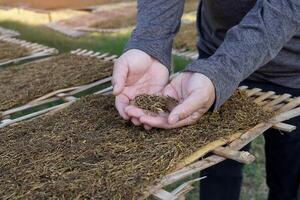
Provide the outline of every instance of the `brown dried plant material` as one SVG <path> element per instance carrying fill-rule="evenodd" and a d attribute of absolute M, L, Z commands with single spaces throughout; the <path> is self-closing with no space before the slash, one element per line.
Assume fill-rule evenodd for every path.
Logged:
<path fill-rule="evenodd" d="M 245 131 L 259 123 L 268 120 L 272 115 L 259 107 L 243 94 L 237 93 L 217 112 L 206 114 L 197 124 L 179 129 L 167 130 L 161 130 L 155 129 L 148 132 L 121 119 L 114 107 L 114 96 L 90 96 L 80 100 L 68 108 L 53 115 L 44 116 L 31 121 L 23 122 L 13 126 L 0 129 L 0 196 L 4 198 L 19 199 L 106 199 L 137 199 L 147 187 L 155 184 L 157 179 L 173 171 L 177 163 L 208 143 L 229 136 L 238 131 Z"/>
<path fill-rule="evenodd" d="M 107 62 L 96 58 L 85 56 L 81 56 L 69 54 L 63 54 L 43 61 L 14 66 L 0 70 L 0 110 L 4 110 L 27 103 L 30 101 L 56 90 L 90 83 L 109 76 L 112 74 L 112 62 Z"/>
<path fill-rule="evenodd" d="M 184 49 L 194 51 L 197 49 L 196 46 L 198 35 L 196 26 L 193 22 L 192 24 L 182 24 L 179 32 L 176 36 L 174 42 L 174 48 L 177 49 Z"/>
<path fill-rule="evenodd" d="M 95 28 L 104 29 L 115 29 L 126 28 L 131 27 L 136 25 L 136 15 L 137 13 L 136 6 L 128 6 L 126 7 L 118 9 L 120 10 L 112 11 L 109 13 L 108 14 L 112 15 L 109 19 L 98 21 L 91 25 L 91 27 Z M 123 11 L 126 10 L 126 12 Z"/>
<path fill-rule="evenodd" d="M 155 113 L 166 112 L 170 112 L 172 108 L 174 108 L 178 102 L 177 100 L 170 97 L 161 96 L 159 95 L 154 95 L 143 94 L 136 96 L 134 100 L 134 104 L 138 107 L 142 109 L 150 111 Z"/>
<path fill-rule="evenodd" d="M 26 56 L 30 55 L 30 51 L 26 48 L 19 45 L 6 42 L 2 41 L 0 41 L 0 62 L 3 61 L 9 60 Z"/>

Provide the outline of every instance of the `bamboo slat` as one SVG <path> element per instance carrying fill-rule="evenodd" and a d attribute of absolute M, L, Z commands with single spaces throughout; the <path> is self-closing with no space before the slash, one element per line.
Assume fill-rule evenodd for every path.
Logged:
<path fill-rule="evenodd" d="M 239 150 L 262 134 L 264 132 L 270 128 L 275 128 L 282 131 L 289 132 L 295 129 L 295 126 L 283 123 L 282 122 L 295 117 L 300 116 L 300 97 L 293 97 L 288 94 L 278 95 L 271 91 L 265 92 L 258 88 L 249 89 L 246 85 L 239 88 L 246 91 L 248 95 L 252 97 L 256 103 L 260 103 L 265 102 L 261 105 L 266 109 L 276 110 L 276 115 L 269 122 L 259 124 L 246 132 L 235 133 L 232 137 L 213 142 L 201 148 L 186 158 L 176 166 L 176 170 L 172 173 L 160 179 L 157 185 L 151 186 L 144 192 L 144 196 L 140 199 L 143 199 L 153 194 L 157 199 L 184 198 L 185 192 L 191 191 L 192 186 L 188 185 L 174 193 L 163 190 L 164 187 L 202 170 L 212 166 L 229 158 L 240 162 L 249 164 L 255 160 L 253 156 L 247 152 L 240 152 Z M 41 102 L 45 102 L 49 99 L 62 98 L 66 103 L 34 113 L 15 119 L 6 119 L 1 121 L 0 128 L 9 125 L 19 122 L 23 120 L 30 119 L 45 114 L 51 114 L 67 107 L 77 100 L 77 99 L 74 95 L 96 86 L 102 85 L 110 83 L 111 77 L 97 81 L 98 82 L 82 86 L 70 91 L 66 90 L 66 92 L 62 90 L 35 101 L 33 105 L 37 105 Z M 102 54 L 90 52 L 90 51 L 78 49 L 72 52 L 79 55 L 92 56 L 96 56 L 101 59 L 104 59 L 108 57 L 111 59 L 116 59 L 108 55 L 103 56 Z M 106 94 L 111 92 L 113 88 L 110 86 L 95 92 L 95 94 Z M 212 152 L 214 155 L 203 158 L 208 152 Z M 13 112 L 7 112 L 6 110 L 5 114 L 13 114 Z M 17 112 L 23 109 L 15 109 Z M 29 105 L 23 107 L 28 109 Z"/>
<path fill-rule="evenodd" d="M 0 113 L 0 119 L 6 119 L 5 123 L 0 120 L 0 126 L 3 127 L 15 122 L 17 122 L 14 120 L 8 123 L 7 122 L 11 115 L 22 112 L 29 109 L 37 108 L 42 105 L 47 105 L 45 104 L 53 103 L 59 100 L 63 100 L 64 103 L 77 100 L 76 95 L 82 92 L 84 92 L 94 87 L 103 85 L 103 87 L 107 86 L 111 81 L 111 76 L 106 78 L 102 79 L 89 84 L 62 89 L 49 93 L 30 102 L 25 105 L 7 110 Z M 101 60 L 114 62 L 118 56 L 107 53 L 105 53 L 90 51 L 83 49 L 77 49 L 70 52 L 71 54 L 84 56 L 91 57 L 95 57 Z M 52 58 L 45 58 L 45 59 L 34 61 L 36 63 L 51 59 Z M 32 115 L 28 115 L 28 116 L 22 119 L 32 118 Z M 44 114 L 44 112 L 37 113 L 37 115 Z M 101 91 L 97 91 L 98 93 L 102 93 Z M 49 109 L 48 112 L 53 110 Z M 33 115 L 34 118 L 36 115 Z M 63 104 L 60 105 L 63 106 Z"/>
<path fill-rule="evenodd" d="M 0 41 L 9 43 L 17 45 L 16 46 L 16 48 L 18 48 L 17 46 L 19 45 L 26 48 L 30 51 L 30 54 L 29 55 L 17 58 L 5 60 L 0 60 L 0 66 L 16 63 L 27 60 L 40 58 L 49 56 L 54 55 L 58 53 L 58 50 L 54 48 L 52 48 L 39 44 L 35 43 L 31 43 L 26 41 L 14 38 L 4 36 L 0 36 Z"/>
<path fill-rule="evenodd" d="M 0 36 L 13 37 L 19 36 L 20 34 L 20 33 L 14 30 L 12 30 L 2 27 L 0 27 Z"/>

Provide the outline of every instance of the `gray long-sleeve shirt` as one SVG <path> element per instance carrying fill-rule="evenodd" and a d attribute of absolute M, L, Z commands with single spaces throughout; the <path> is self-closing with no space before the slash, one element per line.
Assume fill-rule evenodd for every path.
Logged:
<path fill-rule="evenodd" d="M 216 99 L 215 108 L 221 106 L 230 96 L 238 86 L 240 82 L 249 77 L 259 81 L 267 81 L 293 88 L 300 88 L 300 0 L 202 0 L 198 15 L 198 24 L 200 35 L 198 46 L 202 51 L 213 55 L 206 59 L 200 59 L 189 64 L 185 70 L 202 73 L 211 79 L 215 86 L 216 92 Z M 173 39 L 179 28 L 184 5 L 184 0 L 138 0 L 138 14 L 137 25 L 127 46 L 127 49 L 140 49 L 157 59 L 166 66 L 170 67 L 172 43 Z"/>

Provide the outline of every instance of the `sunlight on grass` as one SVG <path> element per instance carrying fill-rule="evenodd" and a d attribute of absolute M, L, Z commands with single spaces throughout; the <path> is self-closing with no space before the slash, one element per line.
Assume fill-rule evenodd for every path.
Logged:
<path fill-rule="evenodd" d="M 111 52 L 109 53 L 120 55 L 124 47 L 128 40 L 129 34 L 115 34 L 111 35 L 107 34 L 101 35 L 103 34 L 91 34 L 86 36 L 79 39 L 74 39 L 66 36 L 62 34 L 51 30 L 42 26 L 31 26 L 16 22 L 6 21 L 0 21 L 0 26 L 2 26 L 14 30 L 18 31 L 22 34 L 19 38 L 29 41 L 47 45 L 48 46 L 57 48 L 61 52 L 65 52 L 79 48 L 103 52 Z"/>
<path fill-rule="evenodd" d="M 187 13 L 182 16 L 182 20 L 185 21 L 191 22 L 195 22 L 197 17 L 197 13 L 195 12 L 190 12 L 192 13 Z"/>
<path fill-rule="evenodd" d="M 79 14 L 83 14 L 86 12 L 72 10 L 66 9 L 68 10 L 38 12 L 38 11 L 29 10 L 20 8 L 11 8 L 13 9 L 4 10 L 0 9 L 0 19 L 3 20 L 8 20 L 20 22 L 30 25 L 37 25 L 44 24 L 60 20 L 67 19 L 71 17 L 81 15 Z"/>

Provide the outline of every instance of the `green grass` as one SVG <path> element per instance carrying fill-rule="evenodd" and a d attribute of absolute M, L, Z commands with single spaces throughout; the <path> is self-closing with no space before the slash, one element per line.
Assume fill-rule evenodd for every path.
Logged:
<path fill-rule="evenodd" d="M 103 52 L 108 52 L 112 54 L 121 55 L 130 35 L 131 34 L 127 32 L 119 34 L 116 33 L 112 34 L 88 34 L 85 36 L 78 39 L 71 38 L 43 26 L 35 26 L 23 24 L 18 22 L 10 21 L 0 21 L 0 26 L 1 26 L 15 30 L 21 33 L 20 39 L 23 39 L 32 42 L 43 44 L 57 49 L 61 52 L 65 52 L 79 48 L 84 49 Z M 174 63 L 177 71 L 183 69 L 188 62 L 181 58 L 175 56 Z"/>
<path fill-rule="evenodd" d="M 32 42 L 36 42 L 57 48 L 61 52 L 65 52 L 79 48 L 103 52 L 111 52 L 109 53 L 120 55 L 129 37 L 129 33 L 108 35 L 92 34 L 86 36 L 79 39 L 73 39 L 61 34 L 41 26 L 32 26 L 10 21 L 0 21 L 0 26 L 19 31 L 21 34 L 20 38 Z M 267 193 L 267 188 L 265 182 L 264 153 L 263 147 L 264 143 L 263 138 L 261 137 L 252 144 L 252 153 L 257 157 L 257 161 L 254 164 L 246 166 L 244 172 L 245 176 L 241 199 L 244 200 L 262 200 L 266 199 Z M 178 57 L 174 57 L 173 62 L 176 67 L 176 71 L 183 70 L 188 61 Z M 199 199 L 199 183 L 194 184 L 195 188 L 192 192 L 188 194 L 187 199 L 192 200 Z M 167 189 L 173 189 L 181 183 L 178 183 Z M 198 174 L 191 176 L 191 178 L 196 178 Z"/>
<path fill-rule="evenodd" d="M 266 183 L 265 176 L 266 178 L 265 163 L 264 141 L 264 139 L 262 135 L 261 137 L 257 138 L 252 144 L 252 148 L 250 152 L 254 155 L 255 155 L 256 159 L 255 163 L 250 165 L 245 166 L 244 171 L 244 182 L 242 190 L 241 200 L 265 200 L 267 199 L 268 189 Z"/>
<path fill-rule="evenodd" d="M 64 52 L 72 50 L 79 48 L 97 51 L 105 51 L 114 54 L 120 55 L 129 37 L 129 33 L 108 35 L 94 34 L 88 34 L 88 35 L 78 39 L 74 39 L 66 36 L 62 34 L 51 30 L 42 26 L 34 26 L 26 25 L 21 23 L 9 21 L 0 21 L 0 26 L 8 28 L 19 31 L 21 34 L 20 38 L 31 42 L 35 42 L 47 45 L 48 46 L 57 48 L 60 52 Z"/>

